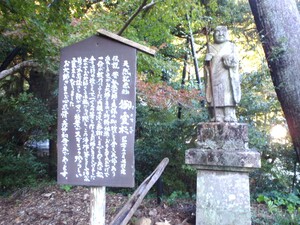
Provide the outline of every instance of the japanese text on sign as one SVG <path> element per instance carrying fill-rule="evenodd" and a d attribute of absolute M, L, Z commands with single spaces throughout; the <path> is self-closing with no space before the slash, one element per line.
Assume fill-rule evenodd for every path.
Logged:
<path fill-rule="evenodd" d="M 131 97 L 135 95 L 135 87 L 132 87 L 135 77 L 128 60 L 122 59 L 117 55 L 92 56 L 86 57 L 73 57 L 62 61 L 61 95 L 60 124 L 59 128 L 61 152 L 61 160 L 58 173 L 60 181 L 71 179 L 77 179 L 87 183 L 103 179 L 126 176 L 128 172 L 127 158 L 128 148 L 128 143 L 132 138 L 134 134 L 135 110 L 135 99 Z"/>

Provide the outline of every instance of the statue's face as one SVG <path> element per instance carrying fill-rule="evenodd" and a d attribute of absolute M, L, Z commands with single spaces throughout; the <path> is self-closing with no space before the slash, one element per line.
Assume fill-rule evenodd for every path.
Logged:
<path fill-rule="evenodd" d="M 228 41 L 228 32 L 226 27 L 217 27 L 214 32 L 214 39 L 215 43 L 222 43 Z"/>

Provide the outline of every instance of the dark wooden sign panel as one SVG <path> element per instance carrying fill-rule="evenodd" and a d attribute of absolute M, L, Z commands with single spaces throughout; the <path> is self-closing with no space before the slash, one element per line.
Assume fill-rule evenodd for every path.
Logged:
<path fill-rule="evenodd" d="M 96 35 L 61 50 L 59 97 L 58 132 L 58 183 L 63 184 L 97 186 L 134 187 L 134 140 L 135 118 L 135 87 L 136 65 L 136 49 L 102 36 Z"/>

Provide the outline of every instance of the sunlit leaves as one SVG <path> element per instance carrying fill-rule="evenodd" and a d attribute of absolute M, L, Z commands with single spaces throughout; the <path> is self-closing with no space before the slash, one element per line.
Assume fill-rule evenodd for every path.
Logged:
<path fill-rule="evenodd" d="M 0 35 L 9 39 L 11 43 L 14 47 L 21 47 L 26 49 L 27 57 L 44 62 L 51 63 L 51 61 L 46 60 L 46 57 L 57 57 L 59 48 L 69 35 L 71 21 L 78 11 L 83 10 L 84 5 L 84 1 L 47 1 L 49 2 L 34 0 L 23 1 L 11 0 L 0 3 L 1 9 Z"/>
<path fill-rule="evenodd" d="M 276 120 L 282 119 L 282 112 L 275 92 L 273 86 L 272 82 L 267 71 L 266 70 L 262 72 L 256 72 L 243 74 L 242 85 L 243 95 L 238 109 L 243 118 L 244 122 L 253 123 L 259 127 L 267 125 L 266 122 L 267 120 L 269 126 L 276 122 Z"/>

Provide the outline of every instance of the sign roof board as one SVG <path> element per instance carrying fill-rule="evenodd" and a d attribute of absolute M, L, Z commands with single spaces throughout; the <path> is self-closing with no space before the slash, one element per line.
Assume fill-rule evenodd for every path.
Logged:
<path fill-rule="evenodd" d="M 140 51 L 148 54 L 153 56 L 154 54 L 155 56 L 156 51 L 152 49 L 135 42 L 134 42 L 130 40 L 113 33 L 105 30 L 104 29 L 100 29 L 96 31 L 99 33 L 97 34 L 108 37 L 112 39 L 135 48 Z"/>

